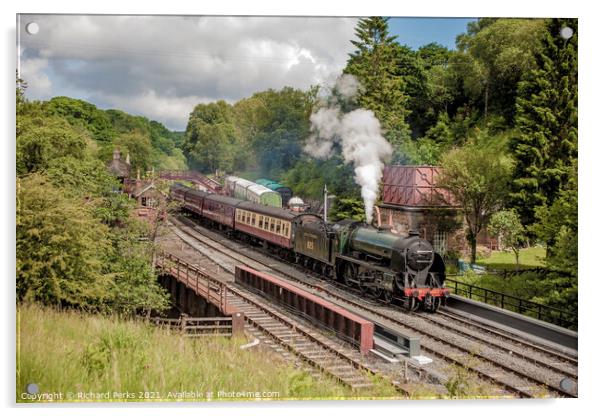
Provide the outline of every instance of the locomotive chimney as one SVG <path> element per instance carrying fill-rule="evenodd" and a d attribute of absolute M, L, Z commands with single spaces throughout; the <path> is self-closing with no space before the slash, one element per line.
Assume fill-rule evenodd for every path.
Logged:
<path fill-rule="evenodd" d="M 392 215 L 392 211 L 389 211 L 388 216 L 388 225 L 390 228 L 391 233 L 396 234 L 398 234 L 398 231 L 394 228 L 393 224 Z"/>
<path fill-rule="evenodd" d="M 376 214 L 377 228 L 380 229 L 382 228 L 381 215 L 380 209 L 376 204 L 374 207 Z"/>

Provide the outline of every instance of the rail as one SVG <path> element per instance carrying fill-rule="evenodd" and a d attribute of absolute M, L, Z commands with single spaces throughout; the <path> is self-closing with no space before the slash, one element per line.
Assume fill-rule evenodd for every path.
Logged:
<path fill-rule="evenodd" d="M 446 282 L 448 289 L 452 290 L 456 295 L 462 296 L 472 300 L 476 300 L 527 316 L 530 316 L 539 320 L 554 324 L 571 329 L 577 329 L 577 319 L 572 313 L 550 306 L 527 300 L 500 292 L 466 283 L 447 277 Z"/>

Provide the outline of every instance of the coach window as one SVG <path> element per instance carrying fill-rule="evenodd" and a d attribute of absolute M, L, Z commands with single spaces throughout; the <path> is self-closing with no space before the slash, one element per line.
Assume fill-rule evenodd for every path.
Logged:
<path fill-rule="evenodd" d="M 251 222 L 254 227 L 256 223 L 256 218 L 257 214 L 253 213 L 252 215 L 252 219 Z"/>
<path fill-rule="evenodd" d="M 270 231 L 273 232 L 274 232 L 274 228 L 275 224 L 274 222 L 274 218 L 270 218 Z"/>
<path fill-rule="evenodd" d="M 261 215 L 259 215 L 259 219 L 258 226 L 259 228 L 263 228 L 263 216 Z"/>
<path fill-rule="evenodd" d="M 281 222 L 280 220 L 276 220 L 276 233 L 279 234 L 280 234 L 281 230 Z"/>

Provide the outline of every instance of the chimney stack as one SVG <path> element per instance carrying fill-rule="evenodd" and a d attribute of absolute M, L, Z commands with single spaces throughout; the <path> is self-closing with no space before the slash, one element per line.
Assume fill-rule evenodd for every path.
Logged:
<path fill-rule="evenodd" d="M 130 165 L 130 155 L 131 154 L 127 153 L 125 163 L 128 165 Z"/>

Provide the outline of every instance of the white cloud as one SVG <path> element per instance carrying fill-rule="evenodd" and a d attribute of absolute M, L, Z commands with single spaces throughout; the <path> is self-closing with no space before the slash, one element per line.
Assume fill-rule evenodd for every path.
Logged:
<path fill-rule="evenodd" d="M 48 60 L 41 58 L 30 58 L 26 59 L 22 58 L 20 61 L 19 76 L 26 81 L 28 86 L 27 91 L 27 95 L 42 99 L 46 99 L 51 97 L 52 93 L 52 84 L 49 78 L 45 72 L 48 66 Z"/>
<path fill-rule="evenodd" d="M 108 107 L 122 110 L 131 114 L 144 116 L 154 120 L 160 120 L 168 126 L 185 126 L 188 120 L 189 115 L 197 104 L 212 102 L 213 98 L 194 96 L 174 97 L 158 95 L 154 90 L 149 90 L 142 93 L 131 96 L 126 96 L 111 94 L 102 94 L 93 98 L 100 102 L 104 103 L 103 107 Z"/>
<path fill-rule="evenodd" d="M 99 97 L 124 110 L 127 105 L 138 112 L 168 124 L 177 121 L 169 127 L 184 128 L 189 113 L 179 116 L 176 112 L 188 107 L 192 100 L 201 97 L 206 100 L 224 99 L 234 101 L 265 89 L 291 86 L 304 89 L 312 85 L 326 82 L 344 67 L 351 45 L 356 19 L 344 18 L 272 17 L 85 16 L 29 15 L 22 22 L 36 21 L 41 29 L 36 36 L 23 34 L 22 43 L 27 49 L 21 64 L 26 60 L 41 60 L 31 79 L 25 78 L 32 86 L 30 97 L 41 98 L 37 94 L 54 85 L 53 93 L 61 96 L 63 88 L 71 95 L 79 92 L 81 97 Z M 145 104 L 151 102 L 159 108 Z"/>

